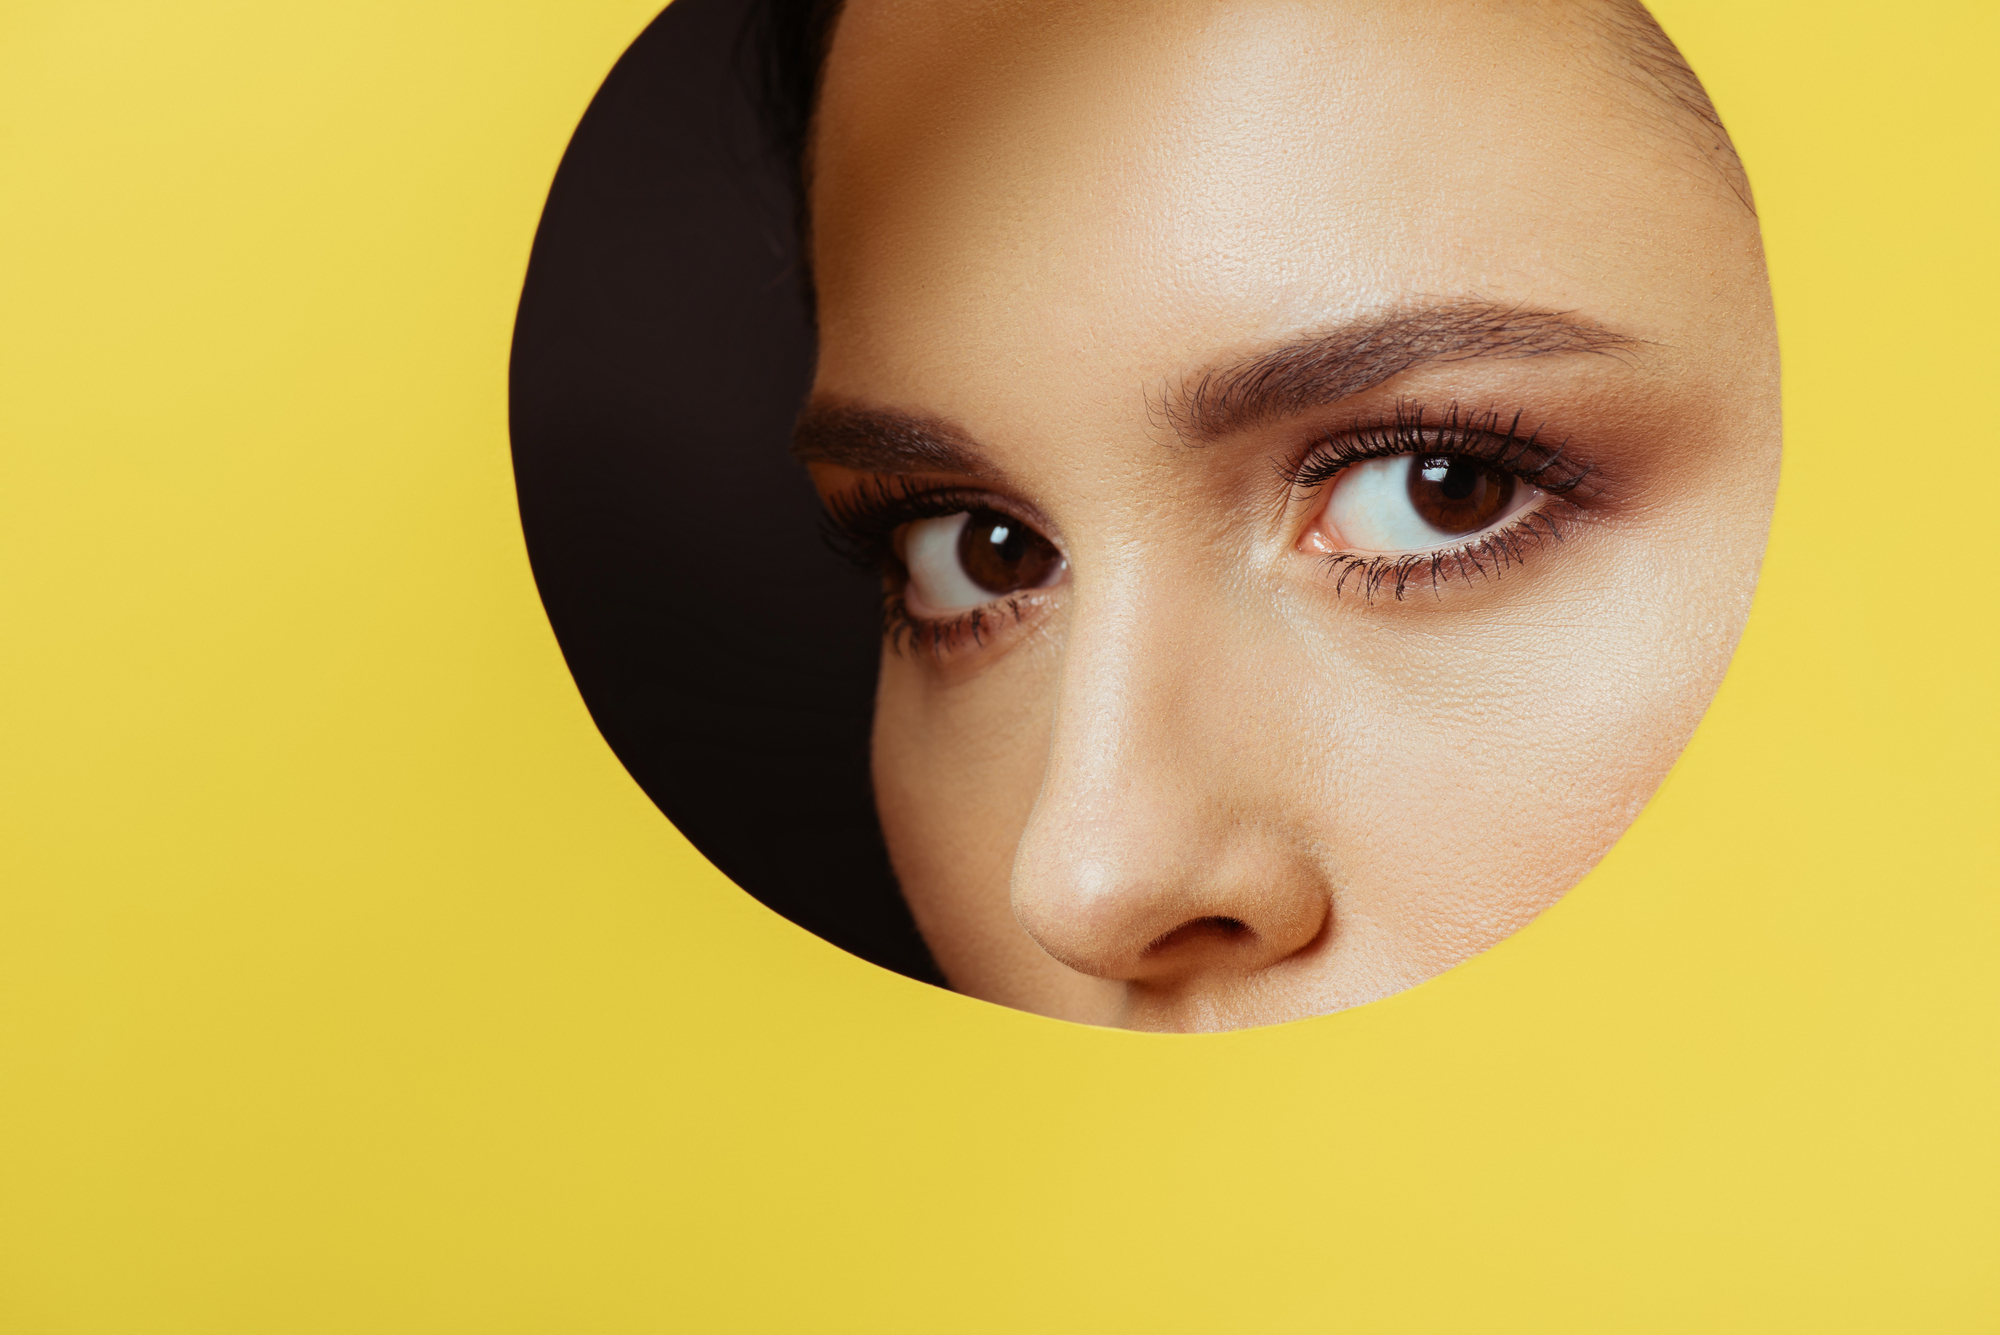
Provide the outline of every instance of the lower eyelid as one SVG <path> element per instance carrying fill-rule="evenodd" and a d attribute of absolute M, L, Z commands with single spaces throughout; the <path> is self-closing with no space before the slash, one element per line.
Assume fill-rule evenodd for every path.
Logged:
<path fill-rule="evenodd" d="M 1409 553 L 1329 552 L 1319 557 L 1338 594 L 1359 593 L 1370 603 L 1381 593 L 1401 602 L 1412 592 L 1437 591 L 1446 583 L 1484 578 L 1497 580 L 1563 540 L 1565 524 L 1577 509 L 1567 501 L 1543 493 L 1532 506 L 1520 510 L 1501 523 L 1453 545 Z"/>
<path fill-rule="evenodd" d="M 885 602 L 884 631 L 892 650 L 899 653 L 909 647 L 941 661 L 972 646 L 990 645 L 1025 625 L 1042 608 L 1044 588 L 1004 596 L 974 608 L 942 618 L 925 618 L 912 613 L 903 594 L 894 592 Z"/>

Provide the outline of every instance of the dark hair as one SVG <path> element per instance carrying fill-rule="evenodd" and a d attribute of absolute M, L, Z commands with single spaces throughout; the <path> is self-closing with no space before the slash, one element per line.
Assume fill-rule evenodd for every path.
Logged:
<path fill-rule="evenodd" d="M 841 0 L 755 0 L 748 16 L 745 35 L 755 82 L 754 96 L 772 148 L 790 167 L 803 195 L 809 167 L 807 156 L 811 119 L 818 96 L 820 78 Z"/>
<path fill-rule="evenodd" d="M 768 134 L 758 74 L 766 65 L 791 74 L 790 141 L 799 145 L 815 68 L 819 40 L 796 37 L 814 6 L 753 0 L 673 0 L 617 63 L 586 111 L 552 184 L 525 276 L 509 371 L 511 433 L 522 526 L 542 601 L 577 686 L 605 740 L 644 792 L 700 852 L 759 902 L 837 947 L 917 980 L 944 983 L 896 885 L 874 809 L 868 747 L 881 641 L 881 584 L 829 551 L 819 536 L 822 505 L 789 453 L 794 417 L 811 383 L 815 344 L 799 276 L 795 178 Z M 794 36 L 760 45 L 748 39 L 780 32 Z"/>

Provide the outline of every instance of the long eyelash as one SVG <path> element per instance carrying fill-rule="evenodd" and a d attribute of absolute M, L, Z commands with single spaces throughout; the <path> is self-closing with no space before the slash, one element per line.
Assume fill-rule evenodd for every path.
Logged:
<path fill-rule="evenodd" d="M 883 576 L 885 585 L 882 608 L 884 636 L 893 652 L 902 653 L 906 648 L 939 658 L 967 642 L 982 644 L 1006 622 L 1019 622 L 1027 611 L 1020 597 L 1012 597 L 975 607 L 946 620 L 929 622 L 909 613 L 902 586 L 908 576 L 892 542 L 896 530 L 909 523 L 993 505 L 988 494 L 960 487 L 929 487 L 897 477 L 866 478 L 859 490 L 835 498 L 827 503 L 825 536 L 834 550 L 865 571 Z"/>
<path fill-rule="evenodd" d="M 992 504 L 983 493 L 958 487 L 928 487 L 900 477 L 870 476 L 856 491 L 833 498 L 826 504 L 824 537 L 837 553 L 865 571 L 893 577 L 903 573 L 901 561 L 894 552 L 893 534 L 901 526 L 923 519 L 941 517 Z"/>
<path fill-rule="evenodd" d="M 1533 512 L 1460 546 L 1395 556 L 1334 553 L 1323 559 L 1334 578 L 1336 594 L 1344 592 L 1351 581 L 1369 602 L 1387 585 L 1395 600 L 1402 601 L 1412 585 L 1426 585 L 1434 592 L 1445 580 L 1475 576 L 1498 578 L 1502 570 L 1523 564 L 1529 551 L 1549 542 L 1562 542 L 1562 530 L 1555 516 L 1545 509 Z"/>
<path fill-rule="evenodd" d="M 1448 579 L 1499 578 L 1502 571 L 1523 564 L 1529 551 L 1564 540 L 1556 510 L 1576 511 L 1575 496 L 1597 494 L 1593 467 L 1569 456 L 1566 442 L 1552 445 L 1542 440 L 1539 428 L 1522 435 L 1520 411 L 1504 423 L 1497 412 L 1480 415 L 1462 414 L 1454 403 L 1436 423 L 1426 423 L 1424 407 L 1400 405 L 1391 419 L 1312 441 L 1300 457 L 1280 468 L 1283 475 L 1298 492 L 1316 491 L 1351 466 L 1371 459 L 1421 453 L 1453 453 L 1506 472 L 1555 499 L 1555 504 L 1532 511 L 1460 545 L 1398 556 L 1335 553 L 1324 558 L 1338 595 L 1352 585 L 1370 602 L 1386 588 L 1400 602 L 1414 585 L 1435 589 Z"/>
<path fill-rule="evenodd" d="M 1596 469 L 1569 456 L 1566 443 L 1551 444 L 1542 440 L 1540 428 L 1521 434 L 1521 411 L 1504 423 L 1500 413 L 1463 414 L 1454 402 L 1437 421 L 1427 421 L 1425 407 L 1399 404 L 1392 418 L 1312 440 L 1299 457 L 1280 467 L 1281 474 L 1299 491 L 1316 490 L 1350 466 L 1371 459 L 1411 453 L 1444 453 L 1460 455 L 1506 472 L 1550 495 L 1567 496 L 1583 488 Z"/>
<path fill-rule="evenodd" d="M 1007 622 L 1020 622 L 1026 610 L 1020 598 L 1012 597 L 970 609 L 946 621 L 925 621 L 910 615 L 901 592 L 891 590 L 885 596 L 883 606 L 883 633 L 893 652 L 901 653 L 905 647 L 939 658 L 967 642 L 983 645 L 987 636 L 995 633 Z"/>

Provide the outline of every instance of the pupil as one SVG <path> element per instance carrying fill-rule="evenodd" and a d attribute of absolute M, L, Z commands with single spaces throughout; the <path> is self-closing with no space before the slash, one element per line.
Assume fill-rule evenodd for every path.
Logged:
<path fill-rule="evenodd" d="M 1427 524 L 1444 534 L 1456 536 L 1483 529 L 1501 514 L 1513 497 L 1516 481 L 1511 475 L 1460 455 L 1417 456 L 1409 473 L 1408 494 L 1413 507 Z"/>
<path fill-rule="evenodd" d="M 1458 456 L 1434 456 L 1421 461 L 1420 468 L 1424 481 L 1438 487 L 1443 497 L 1451 501 L 1462 501 L 1468 498 L 1479 483 L 1485 470 Z"/>
<path fill-rule="evenodd" d="M 1004 515 L 989 511 L 972 513 L 962 531 L 958 547 L 959 562 L 970 580 L 989 593 L 1002 594 L 1042 585 L 1060 560 L 1050 543 L 1033 530 Z"/>

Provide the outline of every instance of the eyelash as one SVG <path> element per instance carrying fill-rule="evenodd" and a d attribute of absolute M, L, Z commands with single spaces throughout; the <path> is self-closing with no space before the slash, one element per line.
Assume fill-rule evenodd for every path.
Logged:
<path fill-rule="evenodd" d="M 938 658 L 968 641 L 979 645 L 1006 621 L 1019 622 L 1026 610 L 1019 594 L 969 609 L 945 621 L 929 621 L 910 614 L 900 585 L 908 575 L 895 550 L 894 534 L 906 524 L 976 509 L 1013 513 L 1012 507 L 990 493 L 959 487 L 928 487 L 900 477 L 871 476 L 855 492 L 834 498 L 826 504 L 827 538 L 834 550 L 857 567 L 889 581 L 883 600 L 883 632 L 892 649 L 899 652 L 906 645 Z"/>
<path fill-rule="evenodd" d="M 1568 455 L 1567 442 L 1553 446 L 1542 442 L 1539 430 L 1520 433 L 1521 411 L 1503 425 L 1500 413 L 1463 414 L 1454 403 L 1436 423 L 1426 423 L 1426 411 L 1421 405 L 1400 405 L 1389 419 L 1355 426 L 1340 435 L 1317 438 L 1278 470 L 1297 495 L 1311 495 L 1352 466 L 1373 459 L 1408 454 L 1455 454 L 1507 473 L 1556 501 L 1455 546 L 1397 556 L 1333 553 L 1324 558 L 1337 594 L 1345 592 L 1351 580 L 1369 602 L 1386 586 L 1398 602 L 1413 584 L 1427 583 L 1432 590 L 1450 578 L 1493 575 L 1524 562 L 1529 549 L 1564 540 L 1557 513 L 1578 510 L 1577 494 L 1601 495 L 1593 480 L 1596 469 Z"/>
<path fill-rule="evenodd" d="M 946 621 L 936 622 L 919 619 L 909 612 L 903 595 L 898 591 L 886 595 L 883 610 L 884 633 L 892 649 L 900 653 L 906 642 L 918 651 L 939 659 L 968 642 L 982 646 L 988 634 L 1010 620 L 1017 624 L 1026 613 L 1019 595 L 1010 595 L 1000 601 L 969 609 Z"/>
<path fill-rule="evenodd" d="M 1373 459 L 1415 453 L 1454 453 L 1506 472 L 1574 511 L 1578 492 L 1596 495 L 1595 468 L 1569 456 L 1566 445 L 1546 445 L 1537 430 L 1521 435 L 1519 411 L 1502 427 L 1499 413 L 1462 414 L 1455 403 L 1433 424 L 1422 406 L 1399 406 L 1391 417 L 1312 440 L 1277 471 L 1296 495 L 1311 495 L 1351 466 Z M 1019 595 L 983 605 L 941 623 L 913 617 L 898 586 L 908 575 L 895 551 L 894 533 L 906 524 L 980 508 L 1012 512 L 1002 499 L 972 488 L 924 486 L 900 477 L 872 476 L 855 491 L 827 502 L 826 536 L 833 549 L 857 567 L 889 580 L 883 603 L 884 635 L 898 652 L 906 644 L 938 656 L 968 641 L 980 643 L 1006 620 L 1019 621 L 1026 612 Z M 1433 589 L 1448 579 L 1484 575 L 1523 563 L 1529 549 L 1563 537 L 1553 506 L 1544 506 L 1498 529 L 1453 547 L 1395 557 L 1337 553 L 1324 558 L 1340 594 L 1352 581 L 1369 601 L 1386 586 L 1400 602 L 1412 584 L 1427 581 Z"/>

